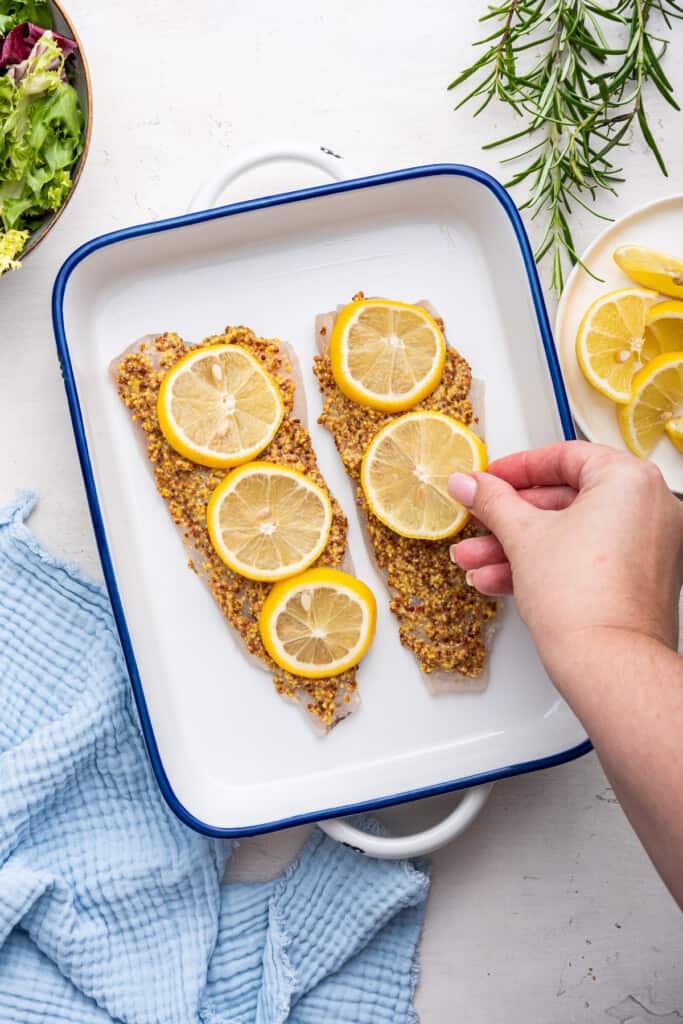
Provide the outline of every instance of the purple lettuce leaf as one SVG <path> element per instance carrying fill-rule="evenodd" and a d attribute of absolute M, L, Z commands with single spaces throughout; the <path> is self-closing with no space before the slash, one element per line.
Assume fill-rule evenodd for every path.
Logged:
<path fill-rule="evenodd" d="M 72 40 L 56 32 L 49 30 L 28 22 L 24 22 L 16 26 L 5 37 L 0 54 L 0 69 L 12 65 L 18 64 L 27 59 L 36 42 L 42 37 L 45 32 L 49 31 L 61 50 L 66 60 L 77 48 L 77 44 Z"/>

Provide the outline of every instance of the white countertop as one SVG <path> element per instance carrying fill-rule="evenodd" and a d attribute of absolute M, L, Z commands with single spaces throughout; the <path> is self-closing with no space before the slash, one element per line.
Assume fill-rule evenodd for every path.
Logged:
<path fill-rule="evenodd" d="M 18 274 L 0 280 L 1 437 L 0 502 L 26 486 L 39 491 L 40 503 L 31 525 L 47 544 L 98 577 L 100 572 L 56 357 L 50 319 L 50 288 L 61 261 L 82 241 L 113 228 L 183 212 L 198 184 L 246 145 L 282 139 L 321 143 L 344 155 L 359 174 L 439 161 L 472 162 L 498 175 L 496 156 L 479 148 L 494 135 L 512 130 L 504 114 L 494 108 L 474 122 L 468 109 L 452 114 L 453 98 L 444 88 L 472 55 L 468 44 L 480 32 L 474 21 L 485 5 L 475 0 L 392 0 L 337 5 L 301 0 L 292 3 L 198 0 L 191 5 L 174 0 L 121 0 L 114 8 L 73 0 L 67 3 L 89 57 L 94 87 L 94 130 L 89 161 L 70 209 Z M 683 1018 L 683 921 L 623 817 L 593 754 L 567 766 L 499 783 L 482 815 L 466 835 L 433 858 L 434 878 L 422 946 L 422 976 L 417 1002 L 423 1024 L 465 1020 L 470 1024 L 602 1022 L 671 1024 Z M 654 98 L 648 104 L 654 129 L 670 168 L 670 180 L 662 178 L 640 139 L 623 154 L 628 180 L 619 197 L 600 204 L 601 211 L 616 216 L 647 199 L 683 191 L 683 119 Z M 254 878 L 275 874 L 300 847 L 303 829 L 245 841 L 229 867 L 229 877 Z M 300 167 L 284 166 L 257 172 L 230 188 L 230 198 L 242 198 L 319 182 L 323 177 Z M 451 797 L 386 813 L 387 820 L 405 830 L 451 804 Z M 665 67 L 683 100 L 683 25 Z M 601 227 L 584 212 L 574 219 L 576 242 L 582 249 Z"/>

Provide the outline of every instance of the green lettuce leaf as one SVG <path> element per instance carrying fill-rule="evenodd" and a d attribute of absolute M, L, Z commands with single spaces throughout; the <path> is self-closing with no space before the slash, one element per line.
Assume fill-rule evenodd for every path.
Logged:
<path fill-rule="evenodd" d="M 0 0 L 0 36 L 4 35 L 18 24 L 25 22 L 29 22 L 44 28 L 52 28 L 52 19 L 47 0 Z"/>
<path fill-rule="evenodd" d="M 0 231 L 0 277 L 6 270 L 16 269 L 20 266 L 20 262 L 17 258 L 23 249 L 28 237 L 28 232 L 23 231 L 11 230 L 7 232 Z"/>
<path fill-rule="evenodd" d="M 48 212 L 57 210 L 63 204 L 72 186 L 71 170 L 82 151 L 84 119 L 77 94 L 63 75 L 64 59 L 60 48 L 51 36 L 45 35 L 36 43 L 17 82 L 10 76 L 0 77 L 0 224 L 6 229 L 33 230 Z"/>

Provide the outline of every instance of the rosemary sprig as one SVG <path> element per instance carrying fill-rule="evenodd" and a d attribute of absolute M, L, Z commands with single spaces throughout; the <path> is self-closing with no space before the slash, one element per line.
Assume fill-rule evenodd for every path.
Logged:
<path fill-rule="evenodd" d="M 512 134 L 485 145 L 487 150 L 525 139 L 524 149 L 502 160 L 521 164 L 507 184 L 509 188 L 525 183 L 529 194 L 521 208 L 544 221 L 544 229 L 535 253 L 538 262 L 548 255 L 552 261 L 551 286 L 558 292 L 562 290 L 565 265 L 578 260 L 569 222 L 576 203 L 599 217 L 593 205 L 600 191 L 614 193 L 623 179 L 615 151 L 629 142 L 629 130 L 636 124 L 664 175 L 668 172 L 647 119 L 644 102 L 645 87 L 650 82 L 675 110 L 679 108 L 662 64 L 670 37 L 655 34 L 652 24 L 658 21 L 660 32 L 671 33 L 673 19 L 683 18 L 683 7 L 678 0 L 612 0 L 612 6 L 597 0 L 498 0 L 480 20 L 496 27 L 475 45 L 484 48 L 483 53 L 450 84 L 449 90 L 468 83 L 469 89 L 456 108 L 476 99 L 475 117 L 495 98 L 513 109 L 524 125 Z"/>

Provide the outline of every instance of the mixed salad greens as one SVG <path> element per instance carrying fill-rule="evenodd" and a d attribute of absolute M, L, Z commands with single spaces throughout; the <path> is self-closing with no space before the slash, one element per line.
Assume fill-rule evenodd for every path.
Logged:
<path fill-rule="evenodd" d="M 53 31 L 51 14 L 47 0 L 0 0 L 0 275 L 19 266 L 19 257 L 31 232 L 37 228 L 48 213 L 58 210 L 64 203 L 72 186 L 71 172 L 83 149 L 84 118 L 77 93 L 68 80 L 68 59 L 76 50 L 76 43 Z"/>

